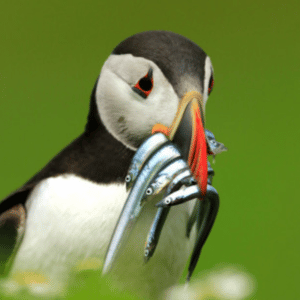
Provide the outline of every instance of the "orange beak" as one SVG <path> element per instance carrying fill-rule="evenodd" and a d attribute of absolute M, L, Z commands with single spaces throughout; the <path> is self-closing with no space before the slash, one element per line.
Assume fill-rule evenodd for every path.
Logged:
<path fill-rule="evenodd" d="M 183 156 L 187 161 L 193 174 L 195 179 L 196 179 L 201 190 L 202 195 L 201 200 L 203 199 L 206 193 L 207 183 L 207 147 L 205 133 L 205 127 L 202 96 L 199 92 L 192 91 L 185 95 L 180 102 L 177 113 L 170 128 L 167 127 L 161 124 L 156 124 L 152 130 L 152 134 L 159 132 L 164 133 L 174 144 L 178 146 Z"/>

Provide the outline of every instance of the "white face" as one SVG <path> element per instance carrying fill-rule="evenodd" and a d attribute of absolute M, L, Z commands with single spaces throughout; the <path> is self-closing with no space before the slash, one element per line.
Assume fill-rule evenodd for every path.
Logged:
<path fill-rule="evenodd" d="M 170 126 L 176 114 L 179 101 L 178 97 L 173 88 L 156 64 L 149 60 L 139 57 L 135 57 L 129 54 L 123 55 L 110 55 L 102 68 L 96 91 L 96 100 L 100 118 L 110 133 L 125 145 L 134 150 L 140 145 L 143 140 L 151 134 L 152 127 L 158 123 L 162 124 L 166 126 Z M 132 89 L 151 69 L 153 70 L 153 87 L 150 93 L 146 99 L 141 96 Z"/>
<path fill-rule="evenodd" d="M 117 55 L 112 54 L 106 61 L 101 71 L 96 91 L 96 101 L 100 117 L 109 132 L 118 140 L 131 149 L 136 150 L 145 138 L 151 134 L 152 127 L 158 123 L 170 127 L 177 111 L 180 99 L 178 97 L 173 88 L 160 69 L 154 62 L 141 57 L 135 57 L 131 54 Z M 132 89 L 142 78 L 146 76 L 150 69 L 152 69 L 153 86 L 149 95 L 145 98 Z M 192 80 L 187 79 L 183 80 L 184 90 L 189 91 L 194 90 L 202 92 L 200 87 L 194 85 Z M 207 73 L 204 84 L 204 89 L 207 89 L 212 69 L 209 57 L 205 63 L 205 70 Z M 204 104 L 208 96 L 207 91 L 203 93 Z"/>

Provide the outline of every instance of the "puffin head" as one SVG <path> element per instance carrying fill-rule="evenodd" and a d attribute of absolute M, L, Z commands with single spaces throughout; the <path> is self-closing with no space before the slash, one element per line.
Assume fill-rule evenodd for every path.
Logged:
<path fill-rule="evenodd" d="M 103 125 L 113 137 L 132 150 L 136 150 L 145 139 L 151 135 L 153 128 L 159 124 L 163 127 L 168 128 L 176 127 L 173 131 L 172 135 L 181 130 L 178 126 L 182 119 L 191 119 L 191 116 L 184 116 L 188 106 L 193 115 L 195 110 L 199 110 L 201 120 L 204 126 L 204 112 L 207 99 L 213 85 L 213 69 L 210 59 L 202 49 L 190 40 L 178 34 L 165 31 L 149 31 L 136 34 L 121 42 L 112 52 L 104 64 L 94 90 L 94 99 L 97 113 Z M 181 122 L 192 131 L 194 121 Z M 186 95 L 190 95 L 189 100 L 186 100 Z"/>

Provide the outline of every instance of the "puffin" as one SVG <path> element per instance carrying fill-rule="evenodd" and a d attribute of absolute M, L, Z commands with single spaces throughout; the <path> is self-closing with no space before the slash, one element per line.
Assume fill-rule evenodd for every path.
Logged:
<path fill-rule="evenodd" d="M 149 31 L 136 34 L 126 39 L 116 46 L 105 62 L 97 79 L 91 94 L 87 122 L 82 134 L 53 158 L 49 163 L 21 187 L 0 202 L 0 274 L 14 279 L 19 274 L 41 274 L 45 282 L 58 287 L 64 287 L 68 282 L 74 270 L 89 268 L 102 270 L 103 262 L 111 237 L 128 195 L 125 179 L 132 159 L 138 148 L 152 133 L 153 128 L 157 123 L 169 129 L 177 115 L 182 98 L 189 92 L 201 94 L 203 115 L 208 97 L 212 90 L 214 84 L 212 63 L 208 55 L 196 44 L 184 36 L 168 31 Z M 177 283 L 183 272 L 192 250 L 195 234 L 186 235 L 186 227 L 193 210 L 194 200 L 178 205 L 171 210 L 163 230 L 154 256 L 145 265 L 142 254 L 146 236 L 157 210 L 155 199 L 146 204 L 127 244 L 127 249 L 117 262 L 117 266 L 109 275 L 118 288 L 129 290 L 141 297 L 157 299 L 165 289 Z"/>

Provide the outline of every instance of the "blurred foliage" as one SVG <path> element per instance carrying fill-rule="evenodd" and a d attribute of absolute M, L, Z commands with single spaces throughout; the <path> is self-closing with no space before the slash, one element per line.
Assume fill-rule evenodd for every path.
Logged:
<path fill-rule="evenodd" d="M 19 300 L 24 299 L 28 300 L 49 299 L 54 300 L 65 299 L 69 300 L 82 299 L 86 298 L 91 300 L 95 299 L 134 300 L 140 299 L 126 292 L 117 290 L 117 288 L 104 278 L 101 278 L 101 274 L 99 272 L 88 270 L 73 275 L 70 280 L 68 287 L 60 291 L 59 296 L 52 288 L 50 284 L 38 284 L 34 282 L 30 284 L 21 284 L 9 279 L 2 279 L 0 285 L 2 292 L 0 292 L 0 298 L 7 300 Z"/>
<path fill-rule="evenodd" d="M 90 299 L 111 299 L 138 300 L 139 298 L 126 292 L 118 290 L 108 279 L 101 277 L 100 271 L 86 270 L 72 275 L 68 288 L 61 290 L 60 296 L 57 295 L 50 285 L 37 283 L 37 276 L 33 277 L 29 280 L 27 278 L 27 284 L 19 282 L 19 285 L 11 279 L 2 279 L 0 282 L 2 293 L 0 292 L 1 299 L 10 300 L 26 299 L 30 300 L 47 299 L 51 300 L 66 299 L 82 299 L 86 297 Z M 184 284 L 173 287 L 164 293 L 161 299 L 172 300 L 179 300 L 183 299 L 196 300 L 211 300 L 215 299 L 242 300 L 251 299 L 248 297 L 253 296 L 256 289 L 256 284 L 252 275 L 246 272 L 240 267 L 224 264 L 207 271 L 201 272 L 201 277 L 197 280 L 193 280 L 188 287 Z"/>

